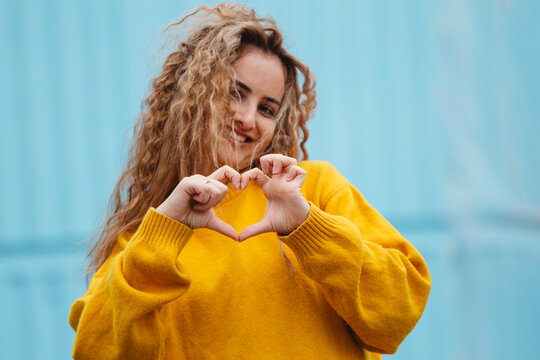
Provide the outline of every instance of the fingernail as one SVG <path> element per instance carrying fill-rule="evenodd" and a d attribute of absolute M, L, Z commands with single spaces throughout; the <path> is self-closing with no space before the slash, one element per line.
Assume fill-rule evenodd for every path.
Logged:
<path fill-rule="evenodd" d="M 278 170 L 277 167 L 273 167 L 273 171 L 272 169 L 273 174 L 277 174 Z"/>

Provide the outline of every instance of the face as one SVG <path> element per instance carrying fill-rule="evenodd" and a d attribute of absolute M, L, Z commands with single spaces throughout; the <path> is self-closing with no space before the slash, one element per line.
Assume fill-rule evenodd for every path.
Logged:
<path fill-rule="evenodd" d="M 276 124 L 276 117 L 281 105 L 285 88 L 285 70 L 278 56 L 267 54 L 255 47 L 246 49 L 233 65 L 236 76 L 236 82 L 231 92 L 233 98 L 230 105 L 230 114 L 232 121 L 226 123 L 223 135 L 223 141 L 219 148 L 219 159 L 222 165 L 226 164 L 240 170 L 249 166 L 251 162 L 259 157 L 271 142 Z"/>

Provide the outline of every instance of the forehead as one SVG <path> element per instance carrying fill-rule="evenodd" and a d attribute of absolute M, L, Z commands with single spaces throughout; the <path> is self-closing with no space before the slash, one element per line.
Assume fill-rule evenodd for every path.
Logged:
<path fill-rule="evenodd" d="M 284 95 L 286 71 L 280 59 L 275 55 L 266 53 L 259 49 L 254 47 L 247 47 L 241 54 L 232 66 L 238 79 L 249 87 L 255 95 L 268 96 L 281 100 Z"/>

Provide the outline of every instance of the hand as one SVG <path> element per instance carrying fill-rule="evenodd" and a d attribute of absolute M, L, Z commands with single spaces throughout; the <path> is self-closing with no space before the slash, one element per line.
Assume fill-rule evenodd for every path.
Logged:
<path fill-rule="evenodd" d="M 213 208 L 223 199 L 227 192 L 228 188 L 222 182 L 229 179 L 236 188 L 240 187 L 241 176 L 236 170 L 226 165 L 217 170 L 207 177 L 200 175 L 194 175 L 189 177 L 183 178 L 170 195 L 156 210 L 161 213 L 174 219 L 194 229 L 206 227 L 214 230 L 232 238 L 238 241 L 238 234 L 234 228 L 217 217 Z"/>
<path fill-rule="evenodd" d="M 269 154 L 260 158 L 261 169 L 255 168 L 248 171 L 241 175 L 240 189 L 247 187 L 248 182 L 252 180 L 262 188 L 264 194 L 267 199 L 267 208 L 263 219 L 257 223 L 249 226 L 242 231 L 239 236 L 239 241 L 243 241 L 258 234 L 266 232 L 276 232 L 281 235 L 285 235 L 291 233 L 307 219 L 310 210 L 310 206 L 301 193 L 301 187 L 305 180 L 306 176 L 306 171 L 297 166 L 297 161 L 293 158 L 278 154 Z M 272 173 L 272 178 L 267 177 L 267 173 Z"/>

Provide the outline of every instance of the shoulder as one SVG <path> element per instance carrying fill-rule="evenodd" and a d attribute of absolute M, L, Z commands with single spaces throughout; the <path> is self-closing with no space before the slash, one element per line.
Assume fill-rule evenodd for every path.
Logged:
<path fill-rule="evenodd" d="M 309 172 L 330 171 L 337 171 L 329 162 L 325 161 L 319 161 L 306 160 L 298 162 L 298 166 L 299 166 Z"/>
<path fill-rule="evenodd" d="M 297 164 L 308 173 L 308 178 L 311 177 L 312 179 L 337 181 L 340 184 L 344 185 L 348 183 L 344 176 L 340 174 L 338 170 L 332 165 L 328 162 L 324 161 L 302 161 Z"/>

